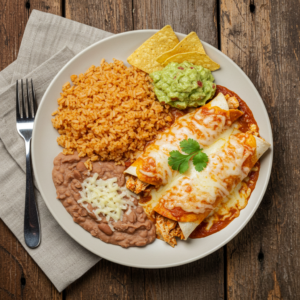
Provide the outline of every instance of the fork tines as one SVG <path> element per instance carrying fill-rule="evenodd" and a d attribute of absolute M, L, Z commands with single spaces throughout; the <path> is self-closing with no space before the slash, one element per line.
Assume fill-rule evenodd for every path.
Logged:
<path fill-rule="evenodd" d="M 26 86 L 27 94 L 26 98 L 24 95 L 23 84 L 23 79 L 21 79 L 21 100 L 20 102 L 19 95 L 19 87 L 18 89 L 19 82 L 17 79 L 16 84 L 16 112 L 17 118 L 23 119 L 24 118 L 28 119 L 32 119 L 35 117 L 37 105 L 36 107 L 36 101 L 34 91 L 33 82 L 31 78 L 31 92 L 30 94 L 30 89 L 28 81 L 28 79 L 26 79 Z"/>

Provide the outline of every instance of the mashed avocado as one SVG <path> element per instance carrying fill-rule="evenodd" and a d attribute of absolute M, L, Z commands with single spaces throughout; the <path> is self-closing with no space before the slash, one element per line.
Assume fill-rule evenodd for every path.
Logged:
<path fill-rule="evenodd" d="M 207 100 L 211 99 L 214 95 L 216 90 L 216 84 L 213 83 L 214 79 L 211 71 L 201 66 L 194 65 L 191 63 L 186 61 L 182 63 L 171 62 L 162 70 L 151 73 L 150 76 L 153 80 L 154 88 L 155 93 L 159 101 L 163 104 L 168 104 L 179 109 L 184 109 L 188 107 L 197 107 L 205 104 Z"/>

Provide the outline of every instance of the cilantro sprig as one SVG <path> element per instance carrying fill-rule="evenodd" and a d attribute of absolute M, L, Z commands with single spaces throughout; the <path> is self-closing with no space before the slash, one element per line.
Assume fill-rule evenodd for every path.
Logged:
<path fill-rule="evenodd" d="M 182 140 L 180 143 L 181 150 L 187 154 L 183 154 L 177 150 L 171 151 L 168 159 L 168 163 L 173 169 L 178 171 L 182 174 L 188 170 L 189 164 L 189 160 L 192 158 L 193 163 L 197 171 L 200 172 L 207 166 L 208 161 L 208 157 L 203 151 L 197 141 L 189 138 L 188 140 Z"/>

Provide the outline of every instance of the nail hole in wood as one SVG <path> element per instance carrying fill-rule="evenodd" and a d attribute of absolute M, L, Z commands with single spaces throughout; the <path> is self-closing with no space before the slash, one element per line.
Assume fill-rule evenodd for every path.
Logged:
<path fill-rule="evenodd" d="M 25 277 L 22 276 L 21 279 L 21 284 L 23 288 L 26 284 L 26 281 Z"/>
<path fill-rule="evenodd" d="M 26 9 L 30 9 L 30 4 L 29 0 L 28 0 L 25 5 Z"/>
<path fill-rule="evenodd" d="M 262 251 L 260 251 L 258 255 L 258 259 L 260 263 L 261 262 L 264 260 L 264 255 Z"/>
<path fill-rule="evenodd" d="M 250 12 L 253 13 L 255 12 L 255 4 L 251 3 L 250 6 Z"/>

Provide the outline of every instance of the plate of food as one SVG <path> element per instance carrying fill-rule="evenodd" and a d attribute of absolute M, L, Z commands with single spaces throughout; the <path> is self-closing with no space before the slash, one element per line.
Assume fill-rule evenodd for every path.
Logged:
<path fill-rule="evenodd" d="M 63 229 L 77 242 L 95 254 L 114 262 L 129 266 L 145 268 L 163 268 L 181 265 L 204 257 L 228 243 L 249 221 L 261 202 L 269 181 L 272 165 L 272 130 L 267 112 L 259 93 L 246 75 L 231 59 L 215 48 L 199 39 L 195 32 L 186 35 L 176 32 L 168 25 L 160 30 L 140 30 L 115 35 L 93 44 L 69 61 L 51 82 L 40 103 L 34 127 L 32 143 L 32 161 L 38 187 L 50 211 Z"/>

